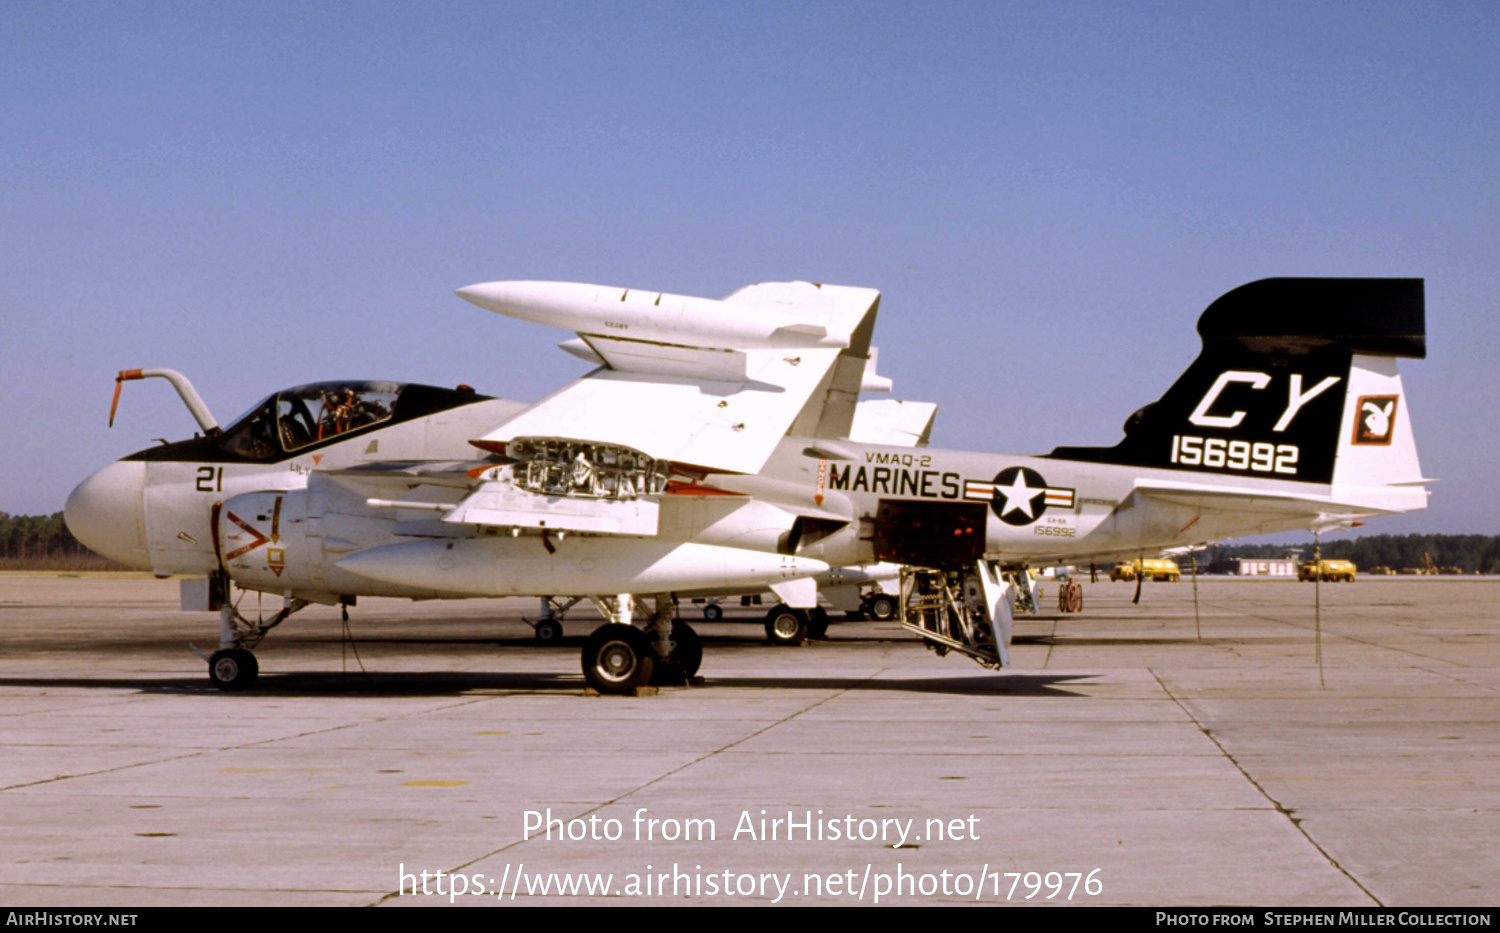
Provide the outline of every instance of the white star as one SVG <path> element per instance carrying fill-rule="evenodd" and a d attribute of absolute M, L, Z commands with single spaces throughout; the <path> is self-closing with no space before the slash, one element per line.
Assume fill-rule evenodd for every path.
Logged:
<path fill-rule="evenodd" d="M 1027 486 L 1024 472 L 1019 471 L 1011 486 L 996 486 L 995 490 L 1005 497 L 1006 504 L 1000 513 L 1002 517 L 1013 511 L 1020 510 L 1027 518 L 1032 519 L 1036 517 L 1032 510 L 1031 503 L 1036 496 L 1044 491 L 1043 487 L 1034 488 Z"/>

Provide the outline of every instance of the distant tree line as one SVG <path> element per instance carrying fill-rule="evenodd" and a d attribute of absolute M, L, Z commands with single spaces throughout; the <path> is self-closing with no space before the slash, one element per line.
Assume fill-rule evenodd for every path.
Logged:
<path fill-rule="evenodd" d="M 120 565 L 94 553 L 77 541 L 66 527 L 62 511 L 45 516 L 19 516 L 0 512 L 0 569 L 20 570 L 31 569 L 125 569 Z"/>
<path fill-rule="evenodd" d="M 1399 572 L 1402 568 L 1427 566 L 1427 557 L 1435 567 L 1458 567 L 1466 574 L 1500 574 L 1500 536 L 1412 534 L 1408 535 L 1374 535 L 1355 538 L 1332 537 L 1323 539 L 1321 548 L 1324 559 L 1352 560 L 1361 572 L 1377 566 L 1389 567 Z M 1247 559 L 1286 558 L 1289 551 L 1300 551 L 1301 560 L 1310 560 L 1313 553 L 1313 541 L 1298 545 L 1213 545 L 1197 556 L 1200 568 L 1219 560 L 1238 558 Z"/>

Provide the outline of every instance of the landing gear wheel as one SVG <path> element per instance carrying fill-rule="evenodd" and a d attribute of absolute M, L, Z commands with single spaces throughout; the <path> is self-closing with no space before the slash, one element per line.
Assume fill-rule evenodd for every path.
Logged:
<path fill-rule="evenodd" d="M 535 625 L 534 632 L 536 641 L 544 645 L 558 643 L 562 638 L 564 633 L 561 623 L 554 619 L 543 619 Z"/>
<path fill-rule="evenodd" d="M 808 621 L 806 613 L 783 605 L 777 605 L 766 617 L 765 627 L 767 638 L 773 645 L 788 646 L 800 646 L 808 635 Z"/>
<path fill-rule="evenodd" d="M 823 640 L 827 638 L 827 631 L 830 620 L 827 611 L 819 607 L 809 611 L 808 637 L 815 640 Z"/>
<path fill-rule="evenodd" d="M 703 610 L 703 618 L 707 621 L 716 622 L 722 619 L 723 615 L 723 611 L 722 607 L 716 604 L 707 604 Z"/>
<path fill-rule="evenodd" d="M 258 677 L 258 663 L 252 652 L 242 649 L 228 649 L 215 652 L 209 659 L 209 675 L 214 686 L 222 690 L 231 691 L 247 690 L 253 687 Z"/>
<path fill-rule="evenodd" d="M 688 624 L 675 621 L 672 632 L 672 639 L 676 644 L 670 663 L 680 671 L 685 679 L 695 676 L 701 665 L 703 654 L 703 646 L 700 636 Z"/>
<path fill-rule="evenodd" d="M 896 598 L 888 594 L 881 593 L 870 597 L 866 602 L 867 611 L 873 620 L 879 622 L 886 622 L 891 621 L 896 617 L 899 606 Z"/>
<path fill-rule="evenodd" d="M 582 650 L 582 669 L 587 682 L 599 693 L 622 694 L 650 683 L 654 668 L 653 650 L 645 633 L 629 625 L 615 623 L 601 626 L 588 637 Z"/>
<path fill-rule="evenodd" d="M 673 624 L 671 635 L 674 647 L 671 657 L 664 663 L 659 657 L 655 658 L 655 670 L 651 682 L 656 685 L 673 686 L 685 684 L 695 675 L 701 665 L 703 650 L 701 638 L 688 624 L 676 620 Z"/>

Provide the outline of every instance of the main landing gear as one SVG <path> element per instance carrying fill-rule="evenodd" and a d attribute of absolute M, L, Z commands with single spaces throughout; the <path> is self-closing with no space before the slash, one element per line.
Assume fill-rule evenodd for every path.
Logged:
<path fill-rule="evenodd" d="M 585 642 L 581 658 L 583 674 L 590 687 L 602 694 L 624 694 L 649 685 L 677 685 L 689 683 L 701 665 L 703 648 L 700 637 L 688 624 L 673 618 L 674 608 L 670 595 L 658 595 L 648 631 L 628 623 L 632 616 L 633 598 L 626 594 L 616 597 L 595 599 L 596 604 L 610 621 L 593 632 Z"/>
<path fill-rule="evenodd" d="M 590 634 L 583 647 L 582 658 L 583 673 L 590 687 L 601 694 L 626 693 L 650 683 L 655 670 L 655 657 L 648 638 L 644 632 L 630 625 L 611 623 L 600 627 Z"/>

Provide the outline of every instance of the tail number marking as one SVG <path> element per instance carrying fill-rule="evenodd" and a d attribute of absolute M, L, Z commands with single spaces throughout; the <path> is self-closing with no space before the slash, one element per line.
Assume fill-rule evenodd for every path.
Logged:
<path fill-rule="evenodd" d="M 1300 450 L 1297 445 L 1287 444 L 1274 445 L 1270 443 L 1181 435 L 1173 435 L 1171 463 L 1186 466 L 1200 466 L 1204 468 L 1296 475 Z"/>
<path fill-rule="evenodd" d="M 1187 419 L 1196 426 L 1232 429 L 1240 425 L 1247 413 L 1240 409 L 1226 415 L 1209 414 L 1210 410 L 1230 383 L 1245 383 L 1251 390 L 1262 390 L 1271 382 L 1271 376 L 1265 373 L 1230 370 L 1220 374 Z M 1304 405 L 1339 382 L 1341 377 L 1328 376 L 1304 393 L 1302 374 L 1290 374 L 1287 405 L 1272 429 L 1276 433 L 1284 432 Z"/>

